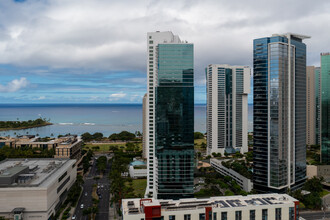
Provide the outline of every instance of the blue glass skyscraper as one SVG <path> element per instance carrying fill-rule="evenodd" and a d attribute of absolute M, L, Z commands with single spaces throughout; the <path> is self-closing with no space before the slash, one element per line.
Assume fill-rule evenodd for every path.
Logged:
<path fill-rule="evenodd" d="M 255 189 L 260 192 L 284 192 L 288 189 L 295 189 L 300 187 L 304 184 L 306 177 L 306 66 L 306 45 L 301 41 L 310 37 L 289 33 L 282 35 L 275 35 L 254 40 L 253 60 L 254 64 L 253 94 L 254 110 L 254 147 L 253 154 L 254 167 L 253 171 L 254 175 L 253 180 Z"/>
<path fill-rule="evenodd" d="M 170 32 L 153 32 L 155 33 L 148 33 L 148 108 L 149 115 L 148 126 L 148 140 L 147 144 L 148 150 L 148 180 L 146 194 L 159 199 L 173 199 L 184 198 L 193 196 L 194 165 L 194 110 L 193 53 L 193 45 L 180 40 L 178 36 L 174 35 Z"/>

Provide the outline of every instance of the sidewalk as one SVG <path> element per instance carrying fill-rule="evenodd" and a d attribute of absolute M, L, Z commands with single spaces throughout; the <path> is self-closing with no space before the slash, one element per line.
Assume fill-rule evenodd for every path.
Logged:
<path fill-rule="evenodd" d="M 111 202 L 109 202 L 109 216 L 109 220 L 113 220 L 115 219 L 119 220 L 120 219 L 116 211 L 115 205 L 113 204 L 114 205 L 110 205 Z M 109 201 L 111 200 L 111 195 L 110 193 L 110 197 Z"/>

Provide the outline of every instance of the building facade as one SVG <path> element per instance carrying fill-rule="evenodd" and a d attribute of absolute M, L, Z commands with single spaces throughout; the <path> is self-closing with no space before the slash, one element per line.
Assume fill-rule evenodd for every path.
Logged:
<path fill-rule="evenodd" d="M 330 53 L 322 53 L 321 56 L 321 92 L 322 90 L 321 99 L 321 162 L 326 164 L 330 164 L 330 85 Z"/>
<path fill-rule="evenodd" d="M 44 220 L 51 219 L 59 209 L 66 197 L 70 188 L 76 180 L 77 171 L 76 162 L 75 160 L 62 159 L 8 159 L 0 162 L 0 217 L 4 217 L 7 219 L 35 219 Z"/>
<path fill-rule="evenodd" d="M 320 145 L 320 117 L 321 111 L 320 107 L 321 105 L 320 101 L 321 93 L 321 88 L 320 67 L 307 66 L 306 73 L 306 145 Z"/>
<path fill-rule="evenodd" d="M 319 177 L 320 179 L 320 177 L 324 178 L 325 182 L 330 182 L 330 165 L 307 165 L 307 170 L 306 174 L 308 178 Z"/>
<path fill-rule="evenodd" d="M 63 142 L 59 143 L 55 150 L 55 153 L 54 158 L 60 158 L 75 159 L 78 161 L 79 161 L 81 157 L 82 141 L 81 137 L 79 136 L 67 136 L 66 140 Z"/>
<path fill-rule="evenodd" d="M 315 116 L 316 120 L 315 121 L 315 136 L 316 144 L 319 145 L 321 144 L 321 68 L 319 67 L 315 67 L 315 106 L 316 104 Z"/>
<path fill-rule="evenodd" d="M 148 115 L 147 132 L 148 136 L 147 141 L 147 147 L 148 151 L 147 160 L 148 173 L 146 195 L 150 197 L 159 198 L 179 198 L 192 196 L 193 192 L 194 147 L 194 102 L 193 61 L 193 44 L 190 44 L 185 41 L 181 41 L 179 37 L 171 32 L 153 32 L 147 34 L 148 42 L 147 46 L 148 54 L 147 58 L 148 92 L 148 105 L 147 109 Z"/>
<path fill-rule="evenodd" d="M 275 35 L 254 40 L 254 53 L 253 60 L 254 64 L 253 79 L 254 89 L 253 99 L 254 107 L 253 111 L 254 143 L 253 149 L 254 173 L 253 183 L 255 189 L 259 192 L 285 192 L 288 188 L 293 189 L 299 188 L 304 184 L 306 177 L 306 45 L 301 41 L 309 37 L 301 35 L 288 33 L 283 35 Z"/>
<path fill-rule="evenodd" d="M 193 198 L 191 199 L 169 200 L 143 199 L 124 199 L 122 202 L 122 206 L 123 220 L 132 220 L 141 219 L 150 220 L 154 219 L 175 220 L 235 220 L 258 219 L 289 220 L 299 220 L 299 201 L 285 194 L 259 194 L 259 195 L 215 197 L 200 199 Z"/>
<path fill-rule="evenodd" d="M 143 98 L 142 103 L 142 137 L 142 157 L 146 159 L 147 157 L 147 141 L 148 137 L 147 130 L 148 116 L 147 112 L 148 98 L 148 94 L 146 93 Z"/>
<path fill-rule="evenodd" d="M 207 154 L 210 155 L 213 153 L 234 153 L 238 151 L 244 153 L 248 151 L 248 144 L 247 140 L 248 128 L 248 94 L 250 91 L 250 76 L 251 72 L 249 67 L 243 66 L 235 66 L 212 64 L 206 68 L 207 96 Z"/>
<path fill-rule="evenodd" d="M 229 176 L 237 182 L 237 183 L 244 191 L 249 192 L 253 189 L 253 185 L 252 180 L 240 174 L 232 169 L 228 168 L 223 165 L 222 166 L 222 161 L 226 161 L 227 160 L 223 160 L 212 158 L 211 157 L 210 162 L 212 167 L 219 173 L 224 176 Z"/>
<path fill-rule="evenodd" d="M 306 71 L 306 144 L 309 145 L 314 145 L 317 143 L 316 140 L 316 122 L 317 118 L 315 117 L 316 115 L 316 100 L 315 79 L 315 67 L 313 66 L 307 66 Z"/>

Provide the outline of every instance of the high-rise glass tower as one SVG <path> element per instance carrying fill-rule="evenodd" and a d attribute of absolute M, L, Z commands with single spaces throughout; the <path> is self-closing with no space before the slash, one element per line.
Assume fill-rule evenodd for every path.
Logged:
<path fill-rule="evenodd" d="M 250 76 L 251 72 L 249 67 L 243 66 L 235 66 L 212 64 L 206 68 L 207 96 L 207 154 L 210 155 L 213 153 L 232 153 L 239 152 L 244 153 L 248 151 L 247 135 L 248 131 L 248 94 L 250 91 Z"/>
<path fill-rule="evenodd" d="M 313 66 L 307 66 L 306 73 L 306 145 L 315 145 L 316 143 L 316 122 L 317 118 L 315 117 L 316 115 L 316 100 L 315 79 L 316 81 L 315 74 L 315 67 Z"/>
<path fill-rule="evenodd" d="M 330 85 L 330 53 L 322 53 L 321 56 L 321 111 L 321 162 L 323 163 L 330 164 Z"/>
<path fill-rule="evenodd" d="M 321 110 L 320 107 L 321 87 L 320 82 L 321 84 L 320 73 L 320 67 L 307 66 L 306 77 L 306 145 L 311 145 L 320 144 L 320 114 Z"/>
<path fill-rule="evenodd" d="M 149 116 L 147 129 L 148 137 L 147 145 L 148 151 L 148 177 L 146 195 L 161 199 L 175 199 L 189 197 L 193 196 L 194 158 L 194 107 L 193 56 L 193 45 L 181 40 L 178 36 L 172 34 L 172 32 L 153 32 L 147 34 L 148 42 L 148 57 L 147 61 L 148 77 L 148 116 Z"/>
<path fill-rule="evenodd" d="M 315 126 L 316 144 L 320 145 L 321 141 L 321 71 L 320 67 L 315 67 L 315 103 L 316 107 L 315 116 L 316 120 L 314 121 L 316 122 Z"/>
<path fill-rule="evenodd" d="M 253 175 L 254 188 L 260 192 L 285 192 L 288 188 L 293 189 L 299 188 L 304 184 L 306 177 L 306 45 L 301 41 L 310 37 L 289 33 L 281 35 L 275 35 L 254 40 L 254 53 L 253 60 L 254 64 L 253 95 L 254 108 L 253 113 L 254 117 L 253 121 L 254 125 L 254 153 L 253 158 L 254 162 Z"/>

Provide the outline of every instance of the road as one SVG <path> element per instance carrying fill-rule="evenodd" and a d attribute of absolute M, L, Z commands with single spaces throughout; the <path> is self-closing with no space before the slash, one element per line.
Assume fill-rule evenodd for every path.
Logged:
<path fill-rule="evenodd" d="M 91 195 L 92 195 L 93 184 L 95 184 L 95 180 L 93 178 L 96 174 L 97 173 L 96 164 L 96 160 L 97 159 L 93 158 L 93 164 L 87 177 L 85 178 L 83 186 L 83 191 L 82 195 L 79 200 L 74 214 L 76 215 L 76 219 L 83 220 L 88 219 L 87 216 L 83 216 L 83 210 L 88 208 L 92 206 L 92 199 Z M 83 203 L 84 207 L 82 209 L 81 206 Z M 87 197 L 86 195 L 87 192 Z"/>
<path fill-rule="evenodd" d="M 110 185 L 108 175 L 109 177 L 110 166 L 108 162 L 106 170 L 102 178 L 103 179 L 98 180 L 98 184 L 100 187 L 98 190 L 99 194 L 102 196 L 100 200 L 99 207 L 98 205 L 99 210 L 98 214 L 96 216 L 96 220 L 107 220 L 109 215 L 109 207 L 110 195 L 109 188 L 110 190 Z"/>
<path fill-rule="evenodd" d="M 300 216 L 307 220 L 319 220 L 323 219 L 324 215 L 324 212 L 322 211 L 313 211 L 311 212 L 300 212 Z M 326 211 L 328 212 L 325 212 L 325 216 L 326 218 L 330 218 L 330 211 Z"/>
<path fill-rule="evenodd" d="M 99 191 L 101 196 L 100 202 L 98 206 L 99 210 L 98 214 L 96 215 L 96 219 L 99 220 L 108 219 L 109 211 L 109 182 L 108 175 L 110 168 L 109 164 L 102 178 L 103 179 L 95 180 L 94 181 L 94 177 L 98 175 L 98 172 L 96 166 L 96 159 L 94 156 L 93 160 L 93 164 L 87 177 L 85 178 L 83 186 L 83 192 L 78 202 L 76 210 L 74 214 L 76 215 L 76 219 L 81 220 L 88 220 L 87 216 L 83 216 L 83 210 L 93 206 L 92 197 L 93 184 L 97 184 L 101 187 L 99 187 Z M 81 208 L 81 204 L 84 204 L 84 208 Z M 87 192 L 87 197 L 86 195 Z"/>

